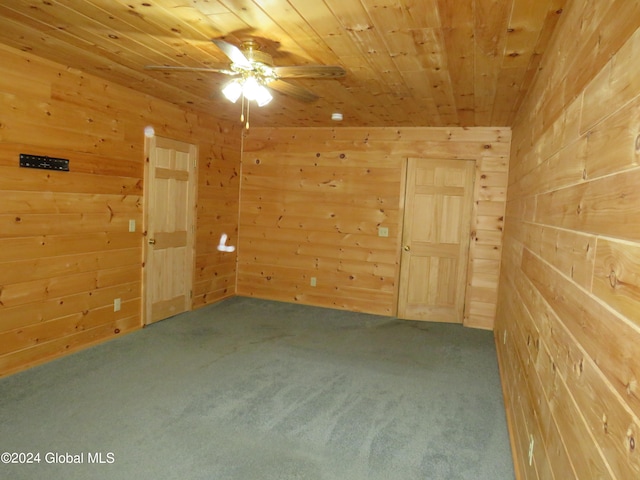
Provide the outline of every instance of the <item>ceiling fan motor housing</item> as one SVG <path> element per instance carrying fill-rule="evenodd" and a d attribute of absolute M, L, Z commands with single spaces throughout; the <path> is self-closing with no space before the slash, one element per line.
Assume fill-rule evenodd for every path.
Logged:
<path fill-rule="evenodd" d="M 248 40 L 241 43 L 241 50 L 245 56 L 250 62 L 255 63 L 260 63 L 273 68 L 274 65 L 272 56 L 267 53 L 260 50 L 258 43 L 253 40 Z"/>

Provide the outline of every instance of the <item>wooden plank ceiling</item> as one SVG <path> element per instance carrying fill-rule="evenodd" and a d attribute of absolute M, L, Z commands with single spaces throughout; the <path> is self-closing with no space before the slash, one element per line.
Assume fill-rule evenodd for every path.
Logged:
<path fill-rule="evenodd" d="M 228 67 L 229 60 L 210 40 L 215 37 L 239 45 L 242 40 L 255 39 L 273 58 L 276 65 L 326 64 L 344 66 L 348 75 L 339 79 L 303 79 L 292 81 L 322 97 L 314 103 L 304 103 L 276 92 L 270 105 L 250 110 L 253 126 L 330 126 L 331 112 L 342 112 L 345 126 L 509 126 L 530 85 L 567 0 L 4 0 L 0 5 L 0 42 L 5 44 L 182 105 L 213 113 L 222 119 L 239 120 L 240 107 L 225 100 L 219 90 L 230 78 L 222 74 L 194 72 L 167 72 L 144 70 L 145 65 L 169 65 L 199 67 Z"/>

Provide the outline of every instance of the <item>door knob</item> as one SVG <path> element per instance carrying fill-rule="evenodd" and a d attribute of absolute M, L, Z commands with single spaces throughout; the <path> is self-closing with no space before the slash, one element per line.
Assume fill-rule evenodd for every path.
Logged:
<path fill-rule="evenodd" d="M 406 245 L 402 248 L 406 251 L 410 251 L 410 246 L 408 245 Z"/>
<path fill-rule="evenodd" d="M 148 244 L 153 245 L 155 245 L 156 242 L 155 239 L 152 238 L 148 240 Z"/>

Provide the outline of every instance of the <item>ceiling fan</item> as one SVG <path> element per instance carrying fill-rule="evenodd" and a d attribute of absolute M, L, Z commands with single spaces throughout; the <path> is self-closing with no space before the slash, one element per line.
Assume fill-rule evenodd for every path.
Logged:
<path fill-rule="evenodd" d="M 240 96 L 244 99 L 257 101 L 261 105 L 260 97 L 252 99 L 255 95 L 262 96 L 262 104 L 267 104 L 271 97 L 266 87 L 290 96 L 304 102 L 312 102 L 320 98 L 315 94 L 307 89 L 282 80 L 286 78 L 339 78 L 345 76 L 345 70 L 339 66 L 311 65 L 287 66 L 275 66 L 271 55 L 261 50 L 257 42 L 253 40 L 243 41 L 240 47 L 219 39 L 211 40 L 231 61 L 229 68 L 168 66 L 158 65 L 149 65 L 144 68 L 150 70 L 208 72 L 225 74 L 236 78 L 224 87 L 223 92 L 228 99 L 235 102 Z M 266 89 L 255 93 L 259 87 Z"/>

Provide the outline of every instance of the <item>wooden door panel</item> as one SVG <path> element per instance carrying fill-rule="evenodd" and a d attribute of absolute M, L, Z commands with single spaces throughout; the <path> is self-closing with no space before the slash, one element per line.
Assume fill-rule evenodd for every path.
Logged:
<path fill-rule="evenodd" d="M 155 250 L 157 251 L 162 249 L 173 248 L 177 248 L 186 246 L 188 239 L 187 230 L 182 231 L 168 232 L 156 232 L 154 237 L 155 239 Z"/>
<path fill-rule="evenodd" d="M 446 160 L 408 159 L 403 240 L 404 246 L 401 261 L 398 313 L 401 318 L 453 322 L 463 322 L 466 269 L 468 254 L 475 162 L 465 160 Z"/>
<path fill-rule="evenodd" d="M 436 212 L 436 198 L 434 195 L 416 194 L 413 200 L 414 204 L 413 207 L 416 214 L 411 220 L 413 224 L 410 231 L 411 241 L 423 239 L 425 241 L 432 242 L 436 242 L 438 232 L 435 226 L 435 222 L 424 220 L 428 212 Z"/>
<path fill-rule="evenodd" d="M 185 311 L 184 305 L 186 300 L 185 296 L 183 295 L 167 300 L 162 300 L 154 302 L 150 318 L 148 319 L 147 323 L 151 323 L 168 318 L 181 312 Z"/>
<path fill-rule="evenodd" d="M 442 221 L 440 231 L 439 243 L 446 244 L 459 244 L 462 231 L 461 233 L 461 226 L 459 221 L 450 221 L 463 212 L 463 202 L 466 198 L 463 196 L 449 196 L 447 195 L 442 197 Z"/>
<path fill-rule="evenodd" d="M 415 304 L 430 303 L 430 292 L 431 294 L 430 284 L 432 280 L 429 275 L 431 263 L 431 258 L 424 256 L 413 256 L 408 261 L 409 277 L 413 279 L 413 281 L 408 287 L 407 295 L 409 304 Z"/>
<path fill-rule="evenodd" d="M 449 258 L 432 255 L 428 256 L 421 256 L 413 255 L 409 261 L 410 277 L 413 281 L 408 287 L 408 303 L 413 304 L 424 303 L 441 307 L 446 306 L 453 307 L 456 296 L 457 276 L 458 261 L 454 258 Z"/>

